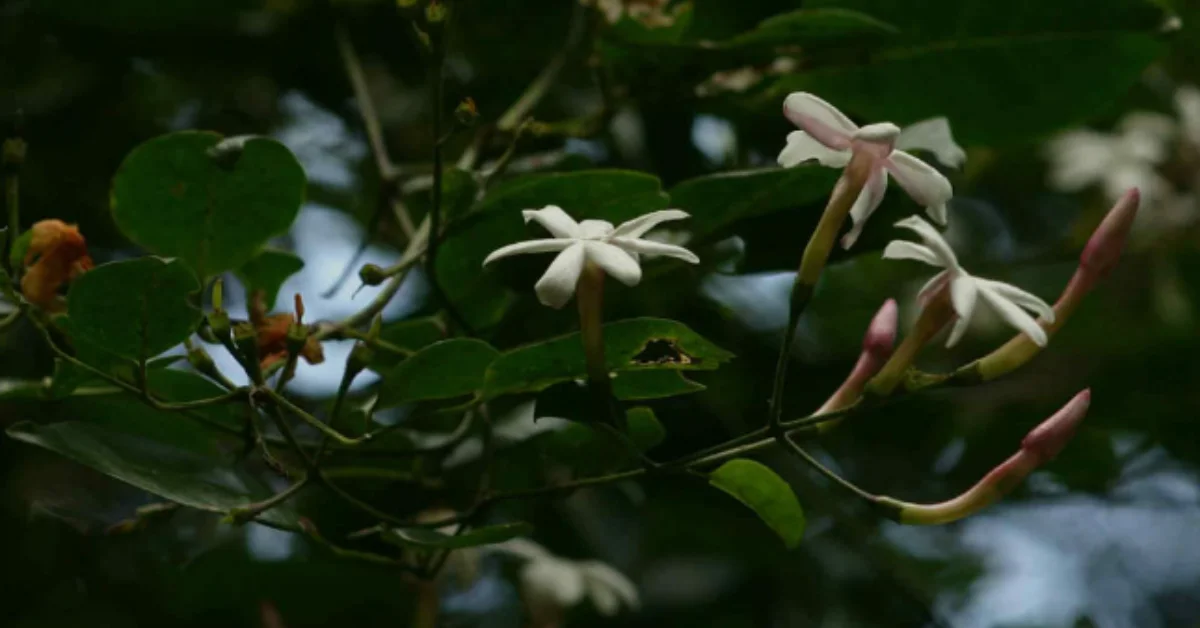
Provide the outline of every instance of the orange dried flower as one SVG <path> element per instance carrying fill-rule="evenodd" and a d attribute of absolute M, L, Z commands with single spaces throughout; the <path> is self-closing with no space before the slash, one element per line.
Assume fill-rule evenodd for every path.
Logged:
<path fill-rule="evenodd" d="M 30 231 L 30 241 L 23 260 L 25 270 L 21 283 L 22 294 L 30 303 L 47 310 L 58 309 L 62 306 L 57 301 L 57 293 L 62 285 L 92 268 L 94 264 L 88 253 L 85 240 L 76 226 L 56 219 L 47 219 L 34 224 Z"/>
<path fill-rule="evenodd" d="M 287 340 L 289 328 L 294 324 L 300 324 L 304 310 L 298 294 L 296 298 L 296 314 L 283 314 L 267 315 L 263 292 L 255 291 L 249 305 L 249 318 L 257 333 L 257 341 L 261 367 L 265 369 L 272 364 L 287 357 L 288 353 Z M 324 361 L 323 350 L 320 343 L 315 337 L 309 336 L 306 340 L 300 353 L 301 357 L 310 364 L 318 364 Z"/>

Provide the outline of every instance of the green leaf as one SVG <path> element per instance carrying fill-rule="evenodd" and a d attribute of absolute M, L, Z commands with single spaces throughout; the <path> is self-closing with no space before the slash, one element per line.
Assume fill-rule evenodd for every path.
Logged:
<path fill-rule="evenodd" d="M 446 331 L 442 322 L 435 317 L 423 317 L 414 319 L 385 323 L 381 328 L 379 340 L 393 350 L 380 350 L 375 352 L 375 360 L 372 365 L 372 369 L 382 373 L 405 358 L 400 353 L 412 354 L 440 340 L 445 339 Z"/>
<path fill-rule="evenodd" d="M 152 357 L 180 343 L 190 335 L 200 322 L 201 312 L 190 302 L 200 286 L 192 272 L 179 261 L 146 257 L 137 259 L 100 265 L 74 281 L 68 294 L 68 312 L 71 332 L 101 349 L 131 360 Z"/>
<path fill-rule="evenodd" d="M 639 450 L 644 453 L 662 443 L 666 436 L 666 430 L 659 421 L 652 409 L 645 407 L 636 407 L 627 411 L 626 415 L 628 435 L 630 439 Z"/>
<path fill-rule="evenodd" d="M 621 400 L 631 401 L 655 399 L 690 394 L 705 390 L 705 386 L 686 378 L 679 370 L 669 369 L 657 370 L 627 370 L 618 372 L 612 381 L 614 396 Z"/>
<path fill-rule="evenodd" d="M 698 239 L 723 229 L 737 221 L 784 209 L 802 206 L 827 198 L 838 176 L 836 170 L 813 165 L 789 168 L 773 168 L 726 172 L 683 181 L 670 190 L 671 205 L 689 212 L 692 217 L 685 225 Z"/>
<path fill-rule="evenodd" d="M 440 550 L 459 549 L 499 543 L 514 538 L 530 534 L 533 528 L 530 524 L 522 522 L 514 522 L 471 529 L 458 535 L 454 535 L 427 528 L 392 528 L 383 533 L 384 540 L 400 546 L 423 550 Z"/>
<path fill-rule="evenodd" d="M 476 328 L 490 327 L 498 322 L 515 297 L 500 279 L 511 260 L 501 260 L 484 269 L 482 265 L 487 255 L 500 247 L 537 236 L 538 231 L 525 226 L 521 210 L 541 208 L 551 204 L 560 206 L 576 220 L 603 219 L 618 223 L 667 206 L 667 198 L 657 178 L 643 173 L 615 170 L 586 170 L 575 172 L 527 175 L 512 179 L 497 187 L 465 217 L 446 234 L 437 258 L 437 274 L 441 285 L 469 323 Z M 521 294 L 531 295 L 538 275 L 525 275 L 517 283 Z M 533 256 L 528 261 L 544 269 L 550 262 L 550 256 Z"/>
<path fill-rule="evenodd" d="M 237 26 L 239 17 L 248 11 L 260 8 L 260 3 L 249 0 L 174 0 L 164 3 L 154 0 L 116 0 L 100 3 L 89 0 L 42 0 L 32 7 L 37 11 L 53 17 L 75 21 L 88 26 L 140 34 L 144 35 L 153 32 L 179 36 L 181 32 L 195 31 L 232 30 Z"/>
<path fill-rule="evenodd" d="M 47 393 L 47 386 L 45 381 L 41 380 L 28 380 L 5 378 L 0 378 L 0 401 L 39 399 L 45 397 Z"/>
<path fill-rule="evenodd" d="M 725 49 L 780 46 L 785 45 L 808 44 L 825 41 L 867 36 L 891 35 L 897 32 L 897 28 L 862 12 L 832 8 L 828 9 L 801 9 L 773 16 L 761 22 L 755 29 L 717 43 L 713 47 Z"/>
<path fill-rule="evenodd" d="M 305 197 L 306 177 L 296 158 L 281 143 L 262 137 L 225 138 L 212 132 L 186 131 L 159 136 L 140 145 L 128 154 L 114 178 L 110 201 L 114 219 L 127 238 L 154 253 L 183 259 L 202 277 L 237 268 L 251 260 L 268 239 L 285 231 L 293 222 Z"/>
<path fill-rule="evenodd" d="M 1144 69 L 1165 50 L 1156 33 L 1165 17 L 1162 11 L 1142 0 L 1074 0 L 1009 4 L 983 0 L 934 0 L 917 4 L 878 0 L 817 0 L 809 8 L 857 9 L 896 25 L 903 33 L 857 64 L 823 68 L 779 78 L 756 101 L 763 111 L 777 111 L 781 100 L 792 91 L 814 92 L 849 114 L 871 121 L 887 120 L 903 125 L 936 116 L 948 116 L 957 139 L 967 144 L 1016 142 L 1082 122 L 1106 109 L 1134 84 Z"/>
<path fill-rule="evenodd" d="M 268 309 L 273 308 L 282 285 L 288 278 L 301 270 L 304 265 L 303 260 L 291 252 L 268 248 L 261 251 L 253 258 L 235 271 L 237 276 L 244 284 L 248 299 L 257 290 L 263 291 L 265 303 Z"/>
<path fill-rule="evenodd" d="M 450 168 L 445 170 L 442 181 L 442 200 L 443 214 L 448 222 L 466 214 L 471 208 L 475 201 L 480 189 L 478 180 L 470 173 L 457 168 Z"/>
<path fill-rule="evenodd" d="M 453 398 L 473 394 L 482 388 L 487 367 L 499 356 L 500 352 L 485 342 L 477 339 L 460 338 L 442 341 L 428 346 L 387 372 L 380 388 L 379 407 L 384 408 L 410 402 Z"/>
<path fill-rule="evenodd" d="M 713 370 L 734 355 L 715 345 L 681 323 L 665 319 L 639 318 L 607 324 L 604 328 L 605 347 L 607 366 L 618 374 L 614 386 L 629 372 L 644 370 Z M 575 333 L 550 340 L 532 344 L 507 352 L 488 367 L 484 395 L 489 398 L 505 394 L 539 391 L 553 384 L 586 377 L 585 359 L 579 334 Z"/>
<path fill-rule="evenodd" d="M 751 509 L 780 536 L 787 548 L 791 549 L 797 546 L 802 538 L 806 522 L 804 513 L 791 487 L 768 467 L 750 459 L 734 459 L 724 464 L 710 475 L 710 484 L 736 498 Z"/>
<path fill-rule="evenodd" d="M 195 508 L 221 513 L 267 497 L 272 493 L 264 483 L 237 467 L 238 454 L 245 444 L 238 434 L 243 428 L 242 407 L 236 405 L 207 407 L 193 411 L 213 423 L 226 426 L 228 433 L 205 427 L 180 413 L 155 410 L 126 394 L 67 398 L 63 401 L 38 403 L 30 414 L 38 416 L 38 423 L 27 421 L 9 426 L 7 434 L 20 441 L 51 450 L 102 473 L 166 499 Z M 200 376 L 182 371 L 160 369 L 149 372 L 150 388 L 158 398 L 171 401 L 187 401 L 218 397 L 223 391 Z M 282 525 L 298 526 L 296 516 L 285 506 L 276 508 L 263 515 L 268 521 Z"/>

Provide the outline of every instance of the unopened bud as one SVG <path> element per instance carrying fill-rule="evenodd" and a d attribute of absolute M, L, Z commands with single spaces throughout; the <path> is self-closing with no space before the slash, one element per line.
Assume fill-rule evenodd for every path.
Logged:
<path fill-rule="evenodd" d="M 448 13 L 446 6 L 441 2 L 437 0 L 431 0 L 425 9 L 426 21 L 431 25 L 443 23 L 446 20 Z"/>
<path fill-rule="evenodd" d="M 384 283 L 388 276 L 385 270 L 379 266 L 374 264 L 366 264 L 360 270 L 358 274 L 361 282 L 365 285 L 370 286 L 378 286 Z"/>
<path fill-rule="evenodd" d="M 479 115 L 475 101 L 472 98 L 468 97 L 459 103 L 454 112 L 456 118 L 460 125 L 467 127 L 474 126 L 478 119 Z"/>
<path fill-rule="evenodd" d="M 863 356 L 870 355 L 883 361 L 890 357 L 893 350 L 898 326 L 898 308 L 895 299 L 888 299 L 872 319 L 863 340 Z"/>
<path fill-rule="evenodd" d="M 208 325 L 212 332 L 218 342 L 223 342 L 228 339 L 231 332 L 231 322 L 227 313 L 223 310 L 218 309 L 208 314 L 207 317 Z"/>
<path fill-rule="evenodd" d="M 1022 449 L 1038 457 L 1039 462 L 1046 462 L 1056 457 L 1069 441 L 1085 416 L 1090 405 L 1091 396 L 1090 389 L 1085 389 L 1079 393 L 1061 409 L 1029 432 L 1022 442 Z"/>
<path fill-rule="evenodd" d="M 1097 279 L 1104 278 L 1115 268 L 1133 225 L 1140 203 L 1140 194 L 1137 188 L 1132 188 L 1120 198 L 1093 233 L 1081 255 L 1080 266 Z"/>
<path fill-rule="evenodd" d="M 187 351 L 187 360 L 198 372 L 206 374 L 215 371 L 215 364 L 209 353 L 201 347 L 193 347 Z"/>
<path fill-rule="evenodd" d="M 233 326 L 233 342 L 242 360 L 242 366 L 250 371 L 253 379 L 257 380 L 261 378 L 261 372 L 259 360 L 257 331 L 250 323 L 239 323 Z"/>
<path fill-rule="evenodd" d="M 297 324 L 302 323 L 305 309 L 301 294 L 297 293 L 294 296 L 295 320 Z"/>
<path fill-rule="evenodd" d="M 1084 390 L 1078 394 L 1061 409 L 1036 427 L 1023 439 L 1021 449 L 991 471 L 974 486 L 953 499 L 936 504 L 915 504 L 884 497 L 874 498 L 877 504 L 890 510 L 904 524 L 938 524 L 951 522 L 979 512 L 1007 494 L 1035 469 L 1057 455 L 1065 446 L 1085 416 L 1090 403 L 1090 390 Z"/>
<path fill-rule="evenodd" d="M 846 379 L 833 395 L 817 410 L 816 414 L 824 414 L 844 409 L 858 401 L 868 381 L 877 374 L 893 353 L 898 324 L 898 308 L 894 299 L 888 299 L 872 319 L 864 336 L 862 351 L 856 364 Z M 823 432 L 833 428 L 841 421 L 839 419 L 818 425 L 818 430 Z"/>
<path fill-rule="evenodd" d="M 223 306 L 223 280 L 218 277 L 214 282 L 212 289 L 211 297 L 213 308 L 216 310 L 222 310 Z"/>

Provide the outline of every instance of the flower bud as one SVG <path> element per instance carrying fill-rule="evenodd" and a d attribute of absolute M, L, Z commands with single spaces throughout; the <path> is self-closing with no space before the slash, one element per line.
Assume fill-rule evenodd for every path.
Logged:
<path fill-rule="evenodd" d="M 432 25 L 438 24 L 439 25 L 445 21 L 448 15 L 448 11 L 445 5 L 438 0 L 431 0 L 425 9 L 426 21 Z"/>
<path fill-rule="evenodd" d="M 468 97 L 459 103 L 454 112 L 457 121 L 464 127 L 471 127 L 477 122 L 479 115 L 475 101 L 472 98 Z"/>
<path fill-rule="evenodd" d="M 1140 204 L 1140 194 L 1138 188 L 1131 188 L 1116 203 L 1093 233 L 1081 255 L 1080 268 L 1092 275 L 1096 279 L 1103 279 L 1115 268 L 1130 232 Z"/>
<path fill-rule="evenodd" d="M 977 513 L 1006 495 L 1036 468 L 1055 457 L 1066 445 L 1085 416 L 1090 404 L 1090 391 L 1085 389 L 1079 393 L 1061 409 L 1029 432 L 1023 440 L 1019 451 L 991 471 L 975 485 L 957 497 L 938 504 L 915 504 L 884 497 L 876 498 L 877 505 L 893 510 L 901 523 L 914 524 L 938 524 L 951 522 Z"/>
<path fill-rule="evenodd" d="M 378 286 L 385 282 L 388 276 L 385 270 L 379 266 L 374 264 L 366 264 L 360 270 L 358 274 L 361 282 L 365 285 L 370 286 Z"/>
<path fill-rule="evenodd" d="M 208 314 L 207 319 L 208 325 L 212 332 L 218 342 L 222 342 L 230 336 L 231 330 L 231 322 L 229 316 L 225 311 L 219 309 Z"/>
<path fill-rule="evenodd" d="M 375 358 L 375 351 L 367 343 L 361 342 L 356 342 L 348 358 L 346 369 L 346 376 L 351 377 L 360 373 L 374 362 Z"/>
<path fill-rule="evenodd" d="M 233 326 L 233 342 L 241 358 L 242 364 L 255 383 L 261 383 L 262 375 L 259 361 L 258 342 L 258 333 L 250 323 L 239 323 Z"/>
<path fill-rule="evenodd" d="M 872 319 L 864 336 L 861 354 L 856 364 L 846 379 L 834 394 L 814 414 L 822 414 L 836 411 L 850 406 L 858 400 L 867 382 L 876 375 L 893 353 L 898 324 L 898 310 L 896 302 L 892 299 L 888 299 Z M 833 428 L 840 420 L 818 425 L 818 429 L 823 432 Z"/>

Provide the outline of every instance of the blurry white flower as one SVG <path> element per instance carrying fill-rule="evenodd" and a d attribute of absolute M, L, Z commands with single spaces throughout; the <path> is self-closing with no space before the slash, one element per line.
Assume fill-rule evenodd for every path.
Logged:
<path fill-rule="evenodd" d="M 599 220 L 585 220 L 578 223 L 559 207 L 551 205 L 539 210 L 524 210 L 523 215 L 526 222 L 535 221 L 547 229 L 553 237 L 516 243 L 496 250 L 483 261 L 484 265 L 507 256 L 530 253 L 556 252 L 560 253 L 534 287 L 539 299 L 546 306 L 560 308 L 568 302 L 574 293 L 580 276 L 586 264 L 594 264 L 624 284 L 633 286 L 639 283 L 642 274 L 638 259 L 639 254 L 659 255 L 677 258 L 694 264 L 699 262 L 698 256 L 681 247 L 650 241 L 641 236 L 662 222 L 687 218 L 688 214 L 680 210 L 666 210 L 656 211 L 626 222 L 614 228 L 610 222 Z"/>
<path fill-rule="evenodd" d="M 1179 117 L 1182 134 L 1185 140 L 1200 150 L 1200 89 L 1194 86 L 1184 86 L 1177 89 L 1175 95 L 1175 104 Z"/>
<path fill-rule="evenodd" d="M 896 222 L 896 226 L 912 230 L 924 241 L 924 245 L 902 240 L 892 241 L 884 250 L 883 257 L 887 259 L 911 259 L 944 269 L 923 286 L 917 298 L 923 302 L 937 292 L 948 287 L 952 304 L 957 317 L 946 346 L 954 346 L 963 335 L 981 297 L 999 316 L 1012 326 L 1028 335 L 1038 346 L 1046 346 L 1048 339 L 1045 330 L 1023 308 L 1036 313 L 1049 322 L 1054 322 L 1054 311 L 1039 297 L 1006 283 L 971 276 L 960 266 L 954 252 L 936 229 L 917 215 Z"/>
<path fill-rule="evenodd" d="M 786 145 L 778 157 L 779 166 L 790 167 L 814 159 L 828 167 L 845 168 L 854 154 L 861 153 L 873 157 L 874 165 L 862 192 L 850 211 L 853 225 L 842 241 L 843 248 L 849 248 L 855 242 L 867 220 L 884 198 L 889 172 L 914 201 L 923 206 L 935 221 L 946 224 L 946 204 L 953 195 L 952 185 L 943 175 L 923 161 L 897 148 L 902 131 L 893 124 L 885 122 L 859 127 L 832 105 L 811 94 L 796 91 L 784 100 L 784 115 L 801 129 L 788 134 Z M 953 164 L 962 163 L 962 149 L 954 144 L 944 118 L 921 122 L 916 133 L 912 133 L 905 139 L 907 147 L 928 149 L 941 160 L 945 157 Z"/>
<path fill-rule="evenodd" d="M 677 18 L 683 10 L 684 5 L 679 5 L 672 11 L 667 11 L 668 0 L 594 0 L 594 3 L 609 24 L 616 24 L 623 16 L 627 16 L 642 23 L 645 27 L 654 28 L 659 28 L 672 26 Z M 581 0 L 584 5 L 593 4 L 588 0 Z"/>
<path fill-rule="evenodd" d="M 640 602 L 636 587 L 626 576 L 605 563 L 593 560 L 577 561 L 555 556 L 543 547 L 526 539 L 514 539 L 488 547 L 489 550 L 511 555 L 526 561 L 519 575 L 522 593 L 537 626 L 554 625 L 565 609 L 575 606 L 587 598 L 601 615 L 615 616 L 622 607 L 638 609 Z"/>
<path fill-rule="evenodd" d="M 1046 149 L 1046 155 L 1050 162 L 1050 186 L 1058 191 L 1075 192 L 1097 183 L 1102 185 L 1109 200 L 1114 202 L 1130 188 L 1135 187 L 1142 191 L 1142 199 L 1148 203 L 1158 202 L 1171 194 L 1171 185 L 1155 169 L 1167 159 L 1169 146 L 1177 131 L 1175 122 L 1169 117 L 1161 114 L 1145 112 L 1131 112 L 1119 122 L 1114 133 L 1103 133 L 1086 129 L 1065 132 L 1050 141 Z"/>

